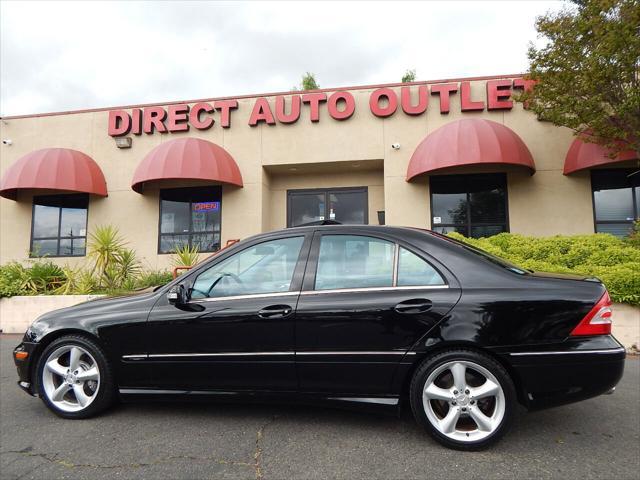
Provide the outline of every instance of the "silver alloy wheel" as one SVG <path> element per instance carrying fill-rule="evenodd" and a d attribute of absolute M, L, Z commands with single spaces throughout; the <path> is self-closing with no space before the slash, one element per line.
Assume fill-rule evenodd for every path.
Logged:
<path fill-rule="evenodd" d="M 494 375 L 485 368 L 473 362 L 460 360 L 445 363 L 434 370 L 426 380 L 423 392 L 423 406 L 429 422 L 441 433 L 452 440 L 464 442 L 475 442 L 489 437 L 500 425 L 504 417 L 506 406 L 505 396 L 502 387 Z"/>
<path fill-rule="evenodd" d="M 77 412 L 85 409 L 96 399 L 100 384 L 100 373 L 98 365 L 93 356 L 83 347 L 76 345 L 64 345 L 52 352 L 46 360 L 42 373 L 42 380 L 45 394 L 50 402 L 57 408 L 66 412 Z"/>

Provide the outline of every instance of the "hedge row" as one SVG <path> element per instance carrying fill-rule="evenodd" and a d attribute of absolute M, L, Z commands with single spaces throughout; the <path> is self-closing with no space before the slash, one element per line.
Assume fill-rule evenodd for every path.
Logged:
<path fill-rule="evenodd" d="M 613 301 L 640 305 L 640 248 L 631 242 L 608 234 L 599 234 L 537 238 L 515 234 L 503 233 L 491 237 L 478 239 L 467 238 L 457 233 L 451 233 L 449 236 L 484 250 L 524 268 L 539 271 L 559 273 L 572 273 L 595 276 L 602 280 L 606 286 Z"/>

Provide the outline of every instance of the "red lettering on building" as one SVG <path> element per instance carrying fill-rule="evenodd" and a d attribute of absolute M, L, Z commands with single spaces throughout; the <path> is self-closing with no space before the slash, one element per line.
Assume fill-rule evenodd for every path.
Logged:
<path fill-rule="evenodd" d="M 189 106 L 185 104 L 180 104 L 176 105 L 169 105 L 168 109 L 167 120 L 167 128 L 169 132 L 189 131 L 189 124 L 187 123 L 189 119 Z"/>
<path fill-rule="evenodd" d="M 270 125 L 275 124 L 275 120 L 271 111 L 270 106 L 266 98 L 258 98 L 255 103 L 249 120 L 249 126 L 256 126 L 260 122 L 264 122 Z"/>
<path fill-rule="evenodd" d="M 276 116 L 277 120 L 281 123 L 288 124 L 295 123 L 299 119 L 300 115 L 301 104 L 301 100 L 299 95 L 294 95 L 290 97 L 291 102 L 290 111 L 289 115 L 285 112 L 286 108 L 285 101 L 285 96 L 280 96 L 276 97 L 276 108 L 275 106 Z"/>
<path fill-rule="evenodd" d="M 203 114 L 209 114 L 214 112 L 214 107 L 208 103 L 204 102 L 200 102 L 192 106 L 189 113 L 189 121 L 191 125 L 195 128 L 199 130 L 206 130 L 210 128 L 214 125 L 214 119 L 210 116 L 203 117 Z"/>
<path fill-rule="evenodd" d="M 451 108 L 451 95 L 460 92 L 460 110 L 464 112 L 490 110 L 507 110 L 513 108 L 512 92 L 516 89 L 531 90 L 537 81 L 523 78 L 486 80 L 486 98 L 472 98 L 472 80 L 464 80 L 459 83 L 447 83 L 431 85 L 410 85 L 376 88 L 369 96 L 369 111 L 378 118 L 386 118 L 395 114 L 399 105 L 406 115 L 423 115 L 428 109 L 430 95 L 438 96 L 440 114 L 448 114 Z M 173 104 L 165 107 L 155 106 L 132 108 L 130 113 L 123 110 L 113 110 L 108 113 L 108 134 L 114 137 L 132 134 L 136 135 L 171 132 L 187 132 L 191 127 L 201 130 L 211 129 L 217 120 L 222 128 L 231 128 L 231 112 L 239 107 L 237 99 L 227 99 L 208 102 L 198 102 L 191 107 L 187 104 Z M 275 113 L 267 97 L 256 97 L 248 123 L 252 127 L 264 122 L 269 125 L 297 123 L 302 116 L 302 103 L 309 105 L 309 122 L 320 122 L 320 105 L 326 101 L 328 114 L 335 120 L 345 120 L 351 118 L 355 112 L 356 106 L 354 95 L 349 91 L 337 91 L 328 96 L 323 92 L 312 92 L 271 97 L 275 102 Z M 214 112 L 219 112 L 220 119 L 214 119 Z"/>
<path fill-rule="evenodd" d="M 131 131 L 129 132 L 135 135 L 142 135 L 142 110 L 138 108 L 134 108 L 132 111 Z"/>
<path fill-rule="evenodd" d="M 471 86 L 470 82 L 461 82 L 460 87 L 461 111 L 482 111 L 485 107 L 485 103 L 482 101 L 472 101 L 471 96 Z"/>
<path fill-rule="evenodd" d="M 369 104 L 371 112 L 377 117 L 384 118 L 393 115 L 397 108 L 398 102 L 396 93 L 391 88 L 382 88 L 376 90 L 371 94 Z M 381 98 L 386 101 L 386 105 L 381 107 L 380 103 Z"/>
<path fill-rule="evenodd" d="M 114 110 L 109 112 L 108 125 L 108 134 L 111 136 L 121 136 L 125 135 L 129 132 L 131 125 L 131 119 L 128 113 L 122 110 Z"/>
<path fill-rule="evenodd" d="M 492 80 L 486 82 L 487 98 L 487 106 L 488 110 L 512 109 L 513 105 L 513 101 L 510 99 L 512 82 L 511 80 Z"/>
<path fill-rule="evenodd" d="M 220 111 L 220 125 L 224 128 L 229 128 L 231 125 L 231 110 L 234 110 L 238 108 L 238 100 L 220 100 L 213 103 L 215 108 L 215 109 Z"/>
<path fill-rule="evenodd" d="M 325 102 L 327 98 L 325 93 L 308 93 L 307 94 L 303 94 L 301 98 L 303 103 L 308 103 L 310 108 L 310 120 L 313 122 L 318 122 L 320 117 L 319 116 L 319 106 L 321 102 Z"/>
<path fill-rule="evenodd" d="M 164 124 L 167 114 L 165 110 L 161 107 L 146 107 L 143 112 L 143 129 L 144 133 L 152 134 L 155 130 L 161 133 L 165 133 L 167 130 Z"/>
<path fill-rule="evenodd" d="M 458 88 L 457 84 L 450 83 L 448 84 L 433 85 L 431 88 L 431 95 L 439 95 L 440 105 L 440 113 L 444 114 L 448 114 L 450 110 L 450 94 L 457 92 Z"/>
<path fill-rule="evenodd" d="M 523 89 L 527 92 L 532 90 L 534 85 L 538 82 L 535 80 L 528 79 L 522 78 L 518 78 L 513 80 L 513 88 L 516 89 Z"/>
<path fill-rule="evenodd" d="M 418 87 L 418 103 L 414 105 L 411 101 L 411 87 L 406 86 L 401 88 L 401 107 L 404 112 L 409 115 L 420 115 L 426 111 L 428 104 L 428 89 L 426 85 Z"/>
<path fill-rule="evenodd" d="M 355 101 L 352 93 L 346 92 L 335 92 L 329 97 L 327 103 L 329 114 L 334 120 L 345 120 L 351 117 L 355 110 Z M 338 106 L 339 103 L 343 104 L 344 108 L 339 110 Z"/>

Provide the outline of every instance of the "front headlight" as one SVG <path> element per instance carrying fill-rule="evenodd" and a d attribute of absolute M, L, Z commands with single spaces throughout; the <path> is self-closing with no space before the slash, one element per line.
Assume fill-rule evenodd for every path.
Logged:
<path fill-rule="evenodd" d="M 25 339 L 31 342 L 37 342 L 41 338 L 44 333 L 46 329 L 45 324 L 38 319 L 34 320 L 27 330 L 25 334 Z"/>

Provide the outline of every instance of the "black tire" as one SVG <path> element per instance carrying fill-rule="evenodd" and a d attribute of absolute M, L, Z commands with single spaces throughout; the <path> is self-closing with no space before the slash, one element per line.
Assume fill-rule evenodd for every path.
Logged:
<path fill-rule="evenodd" d="M 513 382 L 504 367 L 487 355 L 468 349 L 452 349 L 437 353 L 424 360 L 414 373 L 410 387 L 410 403 L 416 421 L 438 442 L 446 447 L 458 450 L 482 450 L 493 444 L 505 435 L 512 425 L 517 406 L 517 395 Z M 502 419 L 496 428 L 486 437 L 476 441 L 460 441 L 449 437 L 438 430 L 428 417 L 423 404 L 423 392 L 429 376 L 437 369 L 450 362 L 456 361 L 469 362 L 484 368 L 494 376 L 502 389 L 505 409 Z"/>
<path fill-rule="evenodd" d="M 85 336 L 73 334 L 58 338 L 46 347 L 40 356 L 36 369 L 37 392 L 47 407 L 58 416 L 69 419 L 82 419 L 91 417 L 103 411 L 112 405 L 115 399 L 115 383 L 112 369 L 107 358 L 102 349 L 95 341 Z M 61 347 L 74 345 L 81 347 L 91 354 L 97 365 L 100 375 L 100 379 L 98 387 L 94 394 L 95 398 L 82 410 L 72 412 L 59 409 L 49 398 L 45 391 L 43 377 L 43 373 L 46 361 L 53 352 Z"/>

